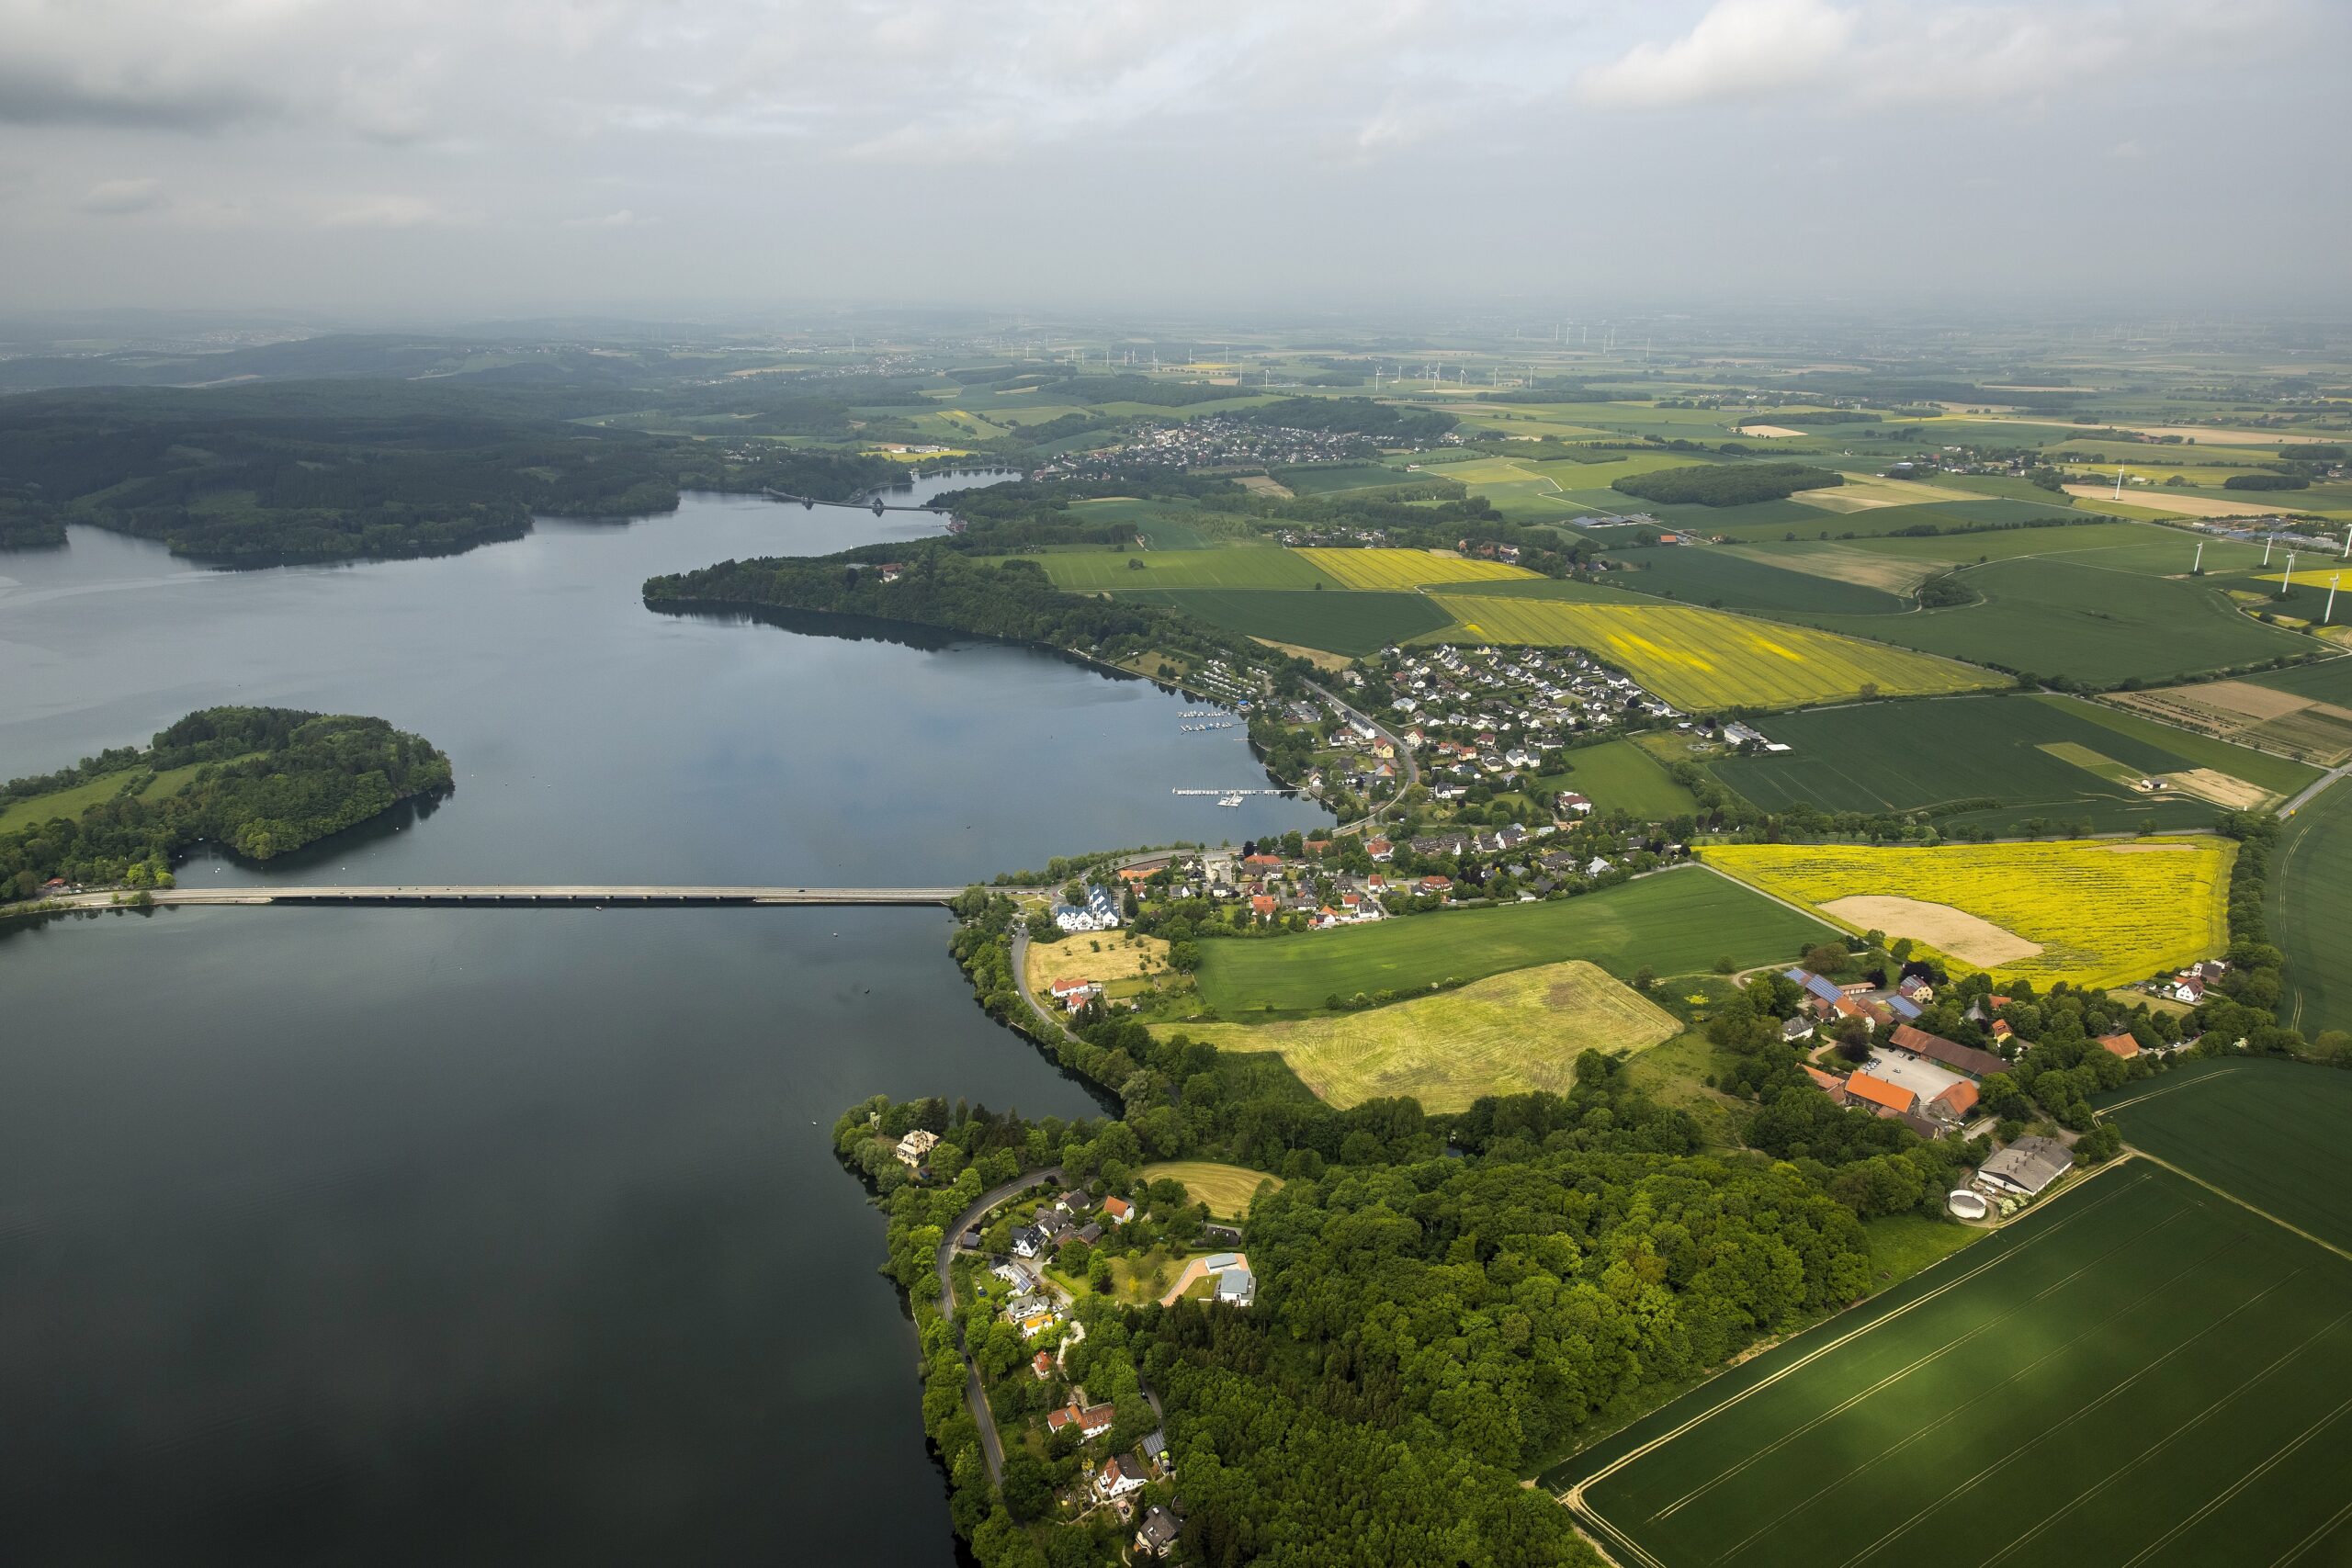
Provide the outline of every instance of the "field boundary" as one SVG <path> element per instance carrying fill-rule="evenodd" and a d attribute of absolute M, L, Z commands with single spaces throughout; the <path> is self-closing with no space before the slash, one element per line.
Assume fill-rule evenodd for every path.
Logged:
<path fill-rule="evenodd" d="M 1892 1323 L 2013 1258 L 2111 1201 L 2129 1188 L 2116 1188 L 2102 1192 L 2095 1202 L 2071 1212 L 2017 1246 L 1978 1264 L 1893 1309 L 1834 1338 L 1621 1456 L 1565 1489 L 1555 1498 L 1583 1528 L 1600 1533 L 1641 1568 L 1669 1567 L 1597 1511 L 1586 1497 L 1590 1488 L 1690 1431 L 1880 1327 Z M 2074 1190 L 2129 1162 L 2119 1158 L 2088 1174 Z M 1617 1556 L 1602 1547 L 1603 1555 L 1615 1563 Z"/>
<path fill-rule="evenodd" d="M 2347 1261 L 2352 1261 L 2352 1250 L 2327 1241 L 2259 1207 L 2220 1186 L 2161 1156 L 2135 1148 L 2132 1155 L 2174 1173 L 2256 1216 Z"/>

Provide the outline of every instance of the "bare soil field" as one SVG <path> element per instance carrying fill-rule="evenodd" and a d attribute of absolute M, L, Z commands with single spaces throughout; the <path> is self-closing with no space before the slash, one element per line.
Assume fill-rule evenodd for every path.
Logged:
<path fill-rule="evenodd" d="M 2108 700 L 2121 707 L 2222 739 L 2256 745 L 2324 766 L 2336 766 L 2352 758 L 2352 709 L 2248 682 L 2224 681 L 2195 685 L 2110 694 Z"/>
<path fill-rule="evenodd" d="M 2121 500 L 2123 503 L 2177 514 L 2207 517 L 2269 514 L 2288 508 L 2258 502 L 2241 502 L 2180 493 L 2152 487 L 2127 487 Z M 2081 483 L 2064 485 L 2065 493 L 2080 498 L 2107 501 L 2115 499 L 2111 484 Z"/>
<path fill-rule="evenodd" d="M 2212 769 L 2198 768 L 2173 773 L 2164 776 L 2173 784 L 2185 792 L 2233 810 L 2251 810 L 2266 806 L 2277 797 L 2270 792 Z"/>
<path fill-rule="evenodd" d="M 1910 937 L 1981 968 L 2041 954 L 2044 948 L 1992 922 L 1950 906 L 1899 897 L 1870 895 L 1842 897 L 1820 906 L 1825 911 L 1860 929 L 1884 931 L 1891 938 Z"/>
<path fill-rule="evenodd" d="M 1236 482 L 1252 492 L 1280 499 L 1292 499 L 1295 492 L 1270 476 L 1261 475 L 1238 477 Z"/>
<path fill-rule="evenodd" d="M 1740 426 L 1738 434 L 1770 439 L 1801 438 L 1808 434 L 1805 431 L 1783 426 L 1751 424 Z"/>

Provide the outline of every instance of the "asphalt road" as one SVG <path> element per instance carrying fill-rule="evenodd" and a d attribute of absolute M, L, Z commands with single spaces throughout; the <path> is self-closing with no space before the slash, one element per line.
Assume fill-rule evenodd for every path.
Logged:
<path fill-rule="evenodd" d="M 935 1259 L 940 1311 L 952 1320 L 954 1310 L 951 1265 L 960 1235 L 983 1221 L 997 1206 L 1045 1182 L 1061 1180 L 1062 1171 L 1057 1167 L 1030 1172 L 986 1192 L 963 1213 L 945 1233 Z M 967 1351 L 967 1404 L 978 1427 L 985 1460 L 992 1483 L 1001 1483 L 1004 1460 L 1001 1442 L 978 1370 Z"/>

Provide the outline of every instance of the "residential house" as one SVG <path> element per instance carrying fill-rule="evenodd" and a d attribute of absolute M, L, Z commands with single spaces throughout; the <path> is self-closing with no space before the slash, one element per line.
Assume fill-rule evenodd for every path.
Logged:
<path fill-rule="evenodd" d="M 1593 808 L 1593 804 L 1588 797 L 1574 792 L 1562 792 L 1555 797 L 1554 807 L 1555 817 L 1565 820 L 1569 816 L 1582 817 L 1589 814 Z"/>
<path fill-rule="evenodd" d="M 2142 1049 L 2133 1036 L 2127 1032 L 2104 1035 L 2096 1038 L 2096 1043 L 2111 1054 L 2127 1060 L 2137 1056 Z"/>
<path fill-rule="evenodd" d="M 920 1168 L 939 1141 L 937 1134 L 923 1129 L 915 1129 L 907 1133 L 897 1144 L 895 1153 L 899 1161 L 912 1169 Z"/>
<path fill-rule="evenodd" d="M 1134 1206 L 1123 1198 L 1112 1197 L 1104 1199 L 1102 1208 L 1103 1216 L 1115 1225 L 1124 1225 L 1134 1216 Z"/>
<path fill-rule="evenodd" d="M 1181 1534 L 1181 1521 L 1164 1506 L 1153 1506 L 1145 1514 L 1134 1539 L 1136 1548 L 1158 1558 L 1165 1558 L 1177 1543 Z"/>
<path fill-rule="evenodd" d="M 1108 1461 L 1095 1477 L 1093 1489 L 1105 1500 L 1114 1499 L 1141 1489 L 1149 1480 L 1148 1466 L 1132 1455 L 1122 1455 Z"/>
<path fill-rule="evenodd" d="M 1812 1020 L 1801 1014 L 1783 1021 L 1781 1032 L 1784 1042 L 1793 1043 L 1813 1037 L 1816 1032 L 1816 1023 Z"/>
<path fill-rule="evenodd" d="M 1055 1368 L 1054 1357 L 1050 1351 L 1040 1350 L 1034 1357 L 1032 1362 L 1033 1374 L 1040 1381 L 1046 1381 L 1051 1378 Z"/>
<path fill-rule="evenodd" d="M 1113 1405 L 1106 1404 L 1081 1408 L 1074 1404 L 1048 1412 L 1046 1417 L 1049 1434 L 1075 1428 L 1082 1440 L 1090 1441 L 1106 1432 L 1115 1424 L 1115 1412 Z"/>
<path fill-rule="evenodd" d="M 1012 1232 L 1011 1244 L 1015 1256 L 1024 1258 L 1035 1258 L 1046 1248 L 1047 1239 L 1045 1233 L 1034 1226 L 1023 1226 Z"/>

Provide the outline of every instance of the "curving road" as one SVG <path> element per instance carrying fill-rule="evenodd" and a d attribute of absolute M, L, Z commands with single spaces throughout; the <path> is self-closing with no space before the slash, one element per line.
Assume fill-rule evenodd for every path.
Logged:
<path fill-rule="evenodd" d="M 1378 821 L 1384 815 L 1396 807 L 1405 794 L 1419 783 L 1419 768 L 1410 748 L 1379 721 L 1359 711 L 1320 685 L 1308 681 L 1307 687 L 1326 701 L 1345 718 L 1361 722 L 1373 729 L 1377 737 L 1389 742 L 1403 773 L 1402 781 L 1388 800 L 1374 807 L 1366 816 L 1354 822 L 1342 825 L 1335 830 L 1342 832 L 1360 830 Z"/>
<path fill-rule="evenodd" d="M 1059 1167 L 1031 1171 L 980 1195 L 944 1234 L 934 1260 L 941 1314 L 952 1323 L 955 1310 L 951 1267 L 958 1240 L 966 1231 L 981 1223 L 996 1207 L 1041 1184 L 1061 1181 L 1063 1173 Z M 984 1455 L 992 1483 L 1001 1483 L 1004 1453 L 978 1370 L 967 1351 L 963 1355 L 967 1371 L 966 1401 L 978 1428 Z"/>

